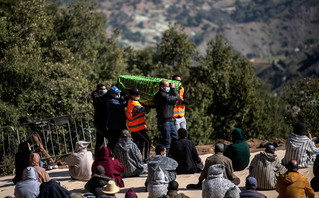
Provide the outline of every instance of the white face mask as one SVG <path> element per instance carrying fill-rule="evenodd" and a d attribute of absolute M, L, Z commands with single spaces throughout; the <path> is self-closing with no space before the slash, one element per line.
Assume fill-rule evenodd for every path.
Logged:
<path fill-rule="evenodd" d="M 134 100 L 138 101 L 140 98 L 141 97 L 137 97 L 133 98 Z"/>
<path fill-rule="evenodd" d="M 165 92 L 168 92 L 166 93 L 170 92 L 170 87 L 165 87 Z"/>

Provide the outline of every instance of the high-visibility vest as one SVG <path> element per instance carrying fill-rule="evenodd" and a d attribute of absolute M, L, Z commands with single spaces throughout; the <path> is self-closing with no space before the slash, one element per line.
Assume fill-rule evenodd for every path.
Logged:
<path fill-rule="evenodd" d="M 180 117 L 184 117 L 185 113 L 185 105 L 180 103 L 182 103 L 182 101 L 178 101 L 177 100 L 176 105 L 174 109 L 174 118 Z M 183 100 L 184 96 L 183 98 L 184 94 L 184 89 L 182 86 L 179 90 L 179 94 L 180 98 L 182 98 Z"/>
<path fill-rule="evenodd" d="M 132 132 L 136 132 L 147 128 L 146 125 L 145 121 L 145 117 L 144 113 L 139 113 L 135 116 L 133 118 L 132 113 L 132 112 L 135 106 L 141 106 L 141 104 L 137 101 L 131 100 L 131 98 L 128 102 L 126 114 L 127 120 L 126 118 L 127 125 L 130 131 Z"/>

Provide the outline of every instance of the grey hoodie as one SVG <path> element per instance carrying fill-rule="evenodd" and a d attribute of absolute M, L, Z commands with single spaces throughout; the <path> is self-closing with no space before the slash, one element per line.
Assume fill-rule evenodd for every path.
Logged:
<path fill-rule="evenodd" d="M 126 177 L 139 176 L 139 175 L 147 172 L 146 166 L 143 164 L 142 160 L 142 156 L 140 151 L 137 146 L 133 141 L 132 138 L 124 138 L 119 140 L 119 142 L 115 145 L 114 152 L 114 157 L 125 167 L 125 171 L 124 173 Z"/>
<path fill-rule="evenodd" d="M 14 194 L 16 198 L 35 198 L 39 195 L 40 191 L 40 187 L 41 183 L 39 182 L 38 182 L 36 170 L 32 167 L 30 166 L 23 170 L 23 180 L 19 181 L 16 185 Z"/>
<path fill-rule="evenodd" d="M 149 184 L 148 185 L 147 189 L 149 193 L 149 198 L 156 198 L 161 197 L 167 194 L 168 188 L 167 190 L 168 184 L 169 182 L 167 177 L 157 163 L 156 162 L 154 163 L 150 163 L 148 168 L 149 170 L 149 174 L 151 179 Z"/>

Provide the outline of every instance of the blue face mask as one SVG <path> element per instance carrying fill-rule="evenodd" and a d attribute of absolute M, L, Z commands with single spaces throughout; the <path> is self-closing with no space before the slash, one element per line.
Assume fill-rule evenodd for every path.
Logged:
<path fill-rule="evenodd" d="M 117 95 L 113 98 L 118 99 L 120 98 L 120 95 Z"/>
<path fill-rule="evenodd" d="M 103 90 L 102 92 L 102 96 L 103 95 L 107 93 L 107 90 Z"/>
<path fill-rule="evenodd" d="M 166 87 L 165 90 L 165 92 L 168 92 L 166 93 L 170 92 L 170 87 Z"/>

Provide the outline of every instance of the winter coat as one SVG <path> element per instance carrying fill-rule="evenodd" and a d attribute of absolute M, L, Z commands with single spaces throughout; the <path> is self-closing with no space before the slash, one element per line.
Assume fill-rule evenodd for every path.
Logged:
<path fill-rule="evenodd" d="M 167 177 L 169 181 L 175 180 L 176 178 L 176 169 L 178 165 L 178 164 L 174 159 L 161 155 L 155 155 L 151 157 L 147 160 L 147 162 L 148 164 L 153 163 L 158 163 L 158 165 Z M 148 173 L 147 181 L 146 182 L 146 186 L 151 180 L 150 176 Z"/>
<path fill-rule="evenodd" d="M 41 183 L 50 181 L 50 178 L 48 174 L 45 169 L 40 166 L 41 165 L 41 161 L 40 156 L 38 153 L 32 153 L 30 156 L 30 160 L 29 162 L 30 166 L 34 167 L 37 173 L 37 177 L 39 182 Z"/>
<path fill-rule="evenodd" d="M 230 146 L 225 146 L 225 150 L 224 155 L 230 159 L 232 160 L 233 169 L 236 171 L 240 171 L 244 169 L 248 166 L 250 158 L 250 152 L 249 147 L 246 141 L 246 136 L 242 130 L 238 128 L 235 128 L 232 133 L 232 138 L 233 144 L 229 145 Z"/>
<path fill-rule="evenodd" d="M 19 181 L 16 185 L 14 194 L 16 198 L 35 198 L 39 195 L 40 191 L 40 187 L 41 183 L 37 181 L 37 175 L 36 170 L 32 167 L 30 166 L 26 168 L 23 173 L 23 180 Z"/>
<path fill-rule="evenodd" d="M 91 95 L 93 100 L 94 112 L 94 123 L 98 128 L 105 127 L 107 123 L 108 112 L 107 111 L 107 96 L 111 95 L 109 93 L 103 94 L 99 94 L 97 90 L 94 90 Z"/>
<path fill-rule="evenodd" d="M 147 172 L 147 168 L 144 164 L 142 160 L 142 156 L 140 151 L 137 146 L 133 141 L 132 138 L 124 138 L 119 140 L 119 142 L 115 145 L 114 152 L 114 156 L 120 163 L 124 165 L 125 169 L 124 173 L 126 177 L 138 176 L 143 173 Z"/>
<path fill-rule="evenodd" d="M 75 148 L 75 152 L 65 158 L 66 163 L 69 167 L 69 172 L 70 176 L 74 179 L 81 180 L 89 179 L 91 176 L 91 168 L 93 161 L 93 156 L 91 152 L 86 150 L 88 149 L 87 148 L 90 143 L 88 142 L 82 141 L 78 141 L 80 142 L 76 142 Z"/>
<path fill-rule="evenodd" d="M 64 188 L 58 183 L 53 179 L 48 182 L 45 182 L 41 184 L 40 189 L 40 193 L 38 197 L 39 198 L 65 198 L 67 197 L 72 193 L 70 192 Z"/>
<path fill-rule="evenodd" d="M 126 115 L 125 108 L 127 105 L 127 101 L 123 100 L 122 98 L 118 99 L 114 98 L 111 96 L 110 95 L 107 99 L 107 107 L 108 115 L 109 115 L 107 119 L 107 127 L 113 130 L 122 130 L 126 128 Z"/>
<path fill-rule="evenodd" d="M 108 181 L 113 179 L 105 175 L 100 175 L 94 174 L 90 180 L 85 184 L 85 190 L 92 193 L 98 198 L 105 195 L 103 191 L 102 190 L 103 186 L 107 185 Z"/>
<path fill-rule="evenodd" d="M 300 135 L 292 133 L 291 133 L 288 138 L 286 142 L 286 150 L 284 158 L 282 160 L 283 165 L 287 165 L 290 160 L 296 160 L 299 168 L 309 167 L 312 166 L 315 160 L 316 156 L 316 152 L 318 151 L 313 141 L 312 141 L 305 135 Z"/>
<path fill-rule="evenodd" d="M 29 160 L 31 152 L 29 149 L 28 142 L 24 141 L 25 142 L 20 143 L 18 147 L 18 151 L 15 156 L 15 168 L 16 174 L 14 178 L 13 179 L 14 184 L 18 183 L 17 182 L 22 180 L 23 172 L 24 169 L 29 166 Z"/>
<path fill-rule="evenodd" d="M 224 169 L 224 165 L 220 164 L 216 164 L 209 167 L 207 179 L 203 182 L 202 187 L 202 197 L 205 198 L 224 198 L 225 195 L 227 191 L 231 188 L 235 187 L 235 183 L 234 185 L 230 180 L 224 178 L 223 175 Z M 238 188 L 239 192 L 241 191 Z"/>
<path fill-rule="evenodd" d="M 91 170 L 93 174 L 97 166 L 100 165 L 104 167 L 105 171 L 105 175 L 106 175 L 114 179 L 116 183 L 119 187 L 124 187 L 124 182 L 122 179 L 121 174 L 124 173 L 125 169 L 123 165 L 116 159 L 114 159 L 113 155 L 110 150 L 110 149 L 104 146 L 102 146 L 99 151 L 99 157 L 93 162 Z"/>
<path fill-rule="evenodd" d="M 156 107 L 157 117 L 159 123 L 163 122 L 172 121 L 172 119 L 174 114 L 173 110 L 177 100 L 179 100 L 179 97 L 177 92 L 176 89 L 170 89 L 172 90 L 168 93 L 162 90 L 160 90 L 155 94 L 154 98 L 154 102 Z"/>
<path fill-rule="evenodd" d="M 167 177 L 157 163 L 150 163 L 149 166 L 149 174 L 151 178 L 150 182 L 147 187 L 147 189 L 149 193 L 149 198 L 158 198 L 163 196 L 166 195 L 167 191 L 168 184 L 169 182 Z"/>
<path fill-rule="evenodd" d="M 190 198 L 187 196 L 183 193 L 178 193 L 177 190 L 168 190 L 167 195 L 162 197 L 163 198 Z"/>
<path fill-rule="evenodd" d="M 249 190 L 242 191 L 240 194 L 240 198 L 267 198 L 266 196 L 261 193 L 260 193 L 253 189 L 247 189 Z"/>
<path fill-rule="evenodd" d="M 260 154 L 255 155 L 255 156 L 251 162 L 250 167 L 250 171 L 249 176 L 252 177 L 256 178 L 257 182 L 257 188 L 260 189 L 275 189 L 276 180 L 279 175 L 284 173 L 288 170 L 283 166 L 281 165 L 277 156 L 277 155 L 271 153 L 261 152 L 260 153 Z"/>
<path fill-rule="evenodd" d="M 171 143 L 170 154 L 173 159 L 174 159 L 178 162 L 178 166 L 176 170 L 177 174 L 192 174 L 198 172 L 200 172 L 203 167 L 203 165 L 196 149 L 194 142 L 185 138 L 184 138 L 176 140 Z"/>
<path fill-rule="evenodd" d="M 282 174 L 277 178 L 276 189 L 276 190 L 279 194 L 279 198 L 306 198 L 306 195 L 311 198 L 314 198 L 315 194 L 313 189 L 311 187 L 309 182 L 307 178 L 301 174 L 297 172 L 292 171 L 288 171 L 284 174 Z"/>

